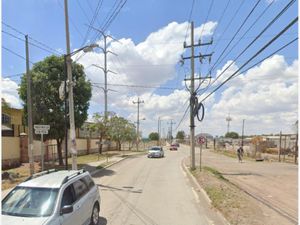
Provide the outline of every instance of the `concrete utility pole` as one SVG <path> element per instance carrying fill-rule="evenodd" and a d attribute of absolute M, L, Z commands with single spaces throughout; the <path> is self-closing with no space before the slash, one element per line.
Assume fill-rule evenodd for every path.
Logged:
<path fill-rule="evenodd" d="M 31 77 L 29 63 L 29 52 L 28 39 L 28 35 L 25 36 L 26 57 L 26 66 L 27 86 L 27 103 L 28 123 L 28 152 L 30 167 L 30 175 L 33 175 L 34 173 L 34 168 L 33 149 L 33 131 L 32 112 L 32 107 L 31 88 Z"/>
<path fill-rule="evenodd" d="M 139 108 L 141 103 L 144 103 L 144 101 L 139 99 L 139 97 L 137 102 L 134 102 L 133 100 L 133 104 L 137 104 L 137 140 L 136 147 L 137 145 L 137 150 L 138 152 L 139 138 L 139 126 L 140 122 L 139 115 Z"/>
<path fill-rule="evenodd" d="M 241 144 L 242 148 L 244 144 L 243 138 L 244 140 L 244 127 L 245 119 L 243 119 L 242 132 L 242 139 Z"/>
<path fill-rule="evenodd" d="M 278 157 L 278 161 L 281 162 L 281 149 L 282 137 L 282 133 L 280 130 L 280 135 L 279 144 Z"/>
<path fill-rule="evenodd" d="M 158 147 L 160 144 L 160 117 L 158 117 L 158 131 L 157 129 L 158 135 Z"/>
<path fill-rule="evenodd" d="M 184 79 L 186 80 L 190 80 L 190 88 L 189 90 L 191 95 L 190 100 L 190 134 L 191 162 L 191 169 L 194 170 L 195 168 L 195 123 L 194 119 L 195 115 L 194 113 L 195 105 L 195 99 L 197 94 L 195 90 L 195 78 L 194 74 L 195 68 L 195 64 L 194 60 L 195 58 L 199 58 L 199 59 L 202 64 L 202 60 L 207 57 L 211 58 L 212 54 L 208 54 L 202 55 L 201 53 L 197 56 L 194 55 L 194 48 L 198 46 L 211 45 L 213 41 L 211 41 L 207 43 L 203 43 L 199 40 L 198 44 L 194 44 L 194 24 L 195 23 L 191 22 L 191 45 L 188 46 L 184 41 L 184 48 L 191 48 L 191 56 L 189 57 L 182 57 L 182 61 L 186 59 L 190 59 L 191 61 L 191 78 L 189 79 Z M 201 80 L 204 79 L 208 79 L 199 77 L 198 79 L 200 80 L 200 84 L 202 83 Z"/>
<path fill-rule="evenodd" d="M 230 113 L 227 118 L 226 116 L 227 126 L 227 133 L 229 133 L 230 129 L 230 123 L 232 120 L 231 116 L 230 118 Z"/>
<path fill-rule="evenodd" d="M 171 143 L 169 144 L 172 144 L 173 137 L 172 134 L 173 128 L 173 124 L 177 124 L 175 122 L 174 123 L 172 118 L 170 121 L 171 122 L 167 124 L 170 124 L 170 137 Z"/>
<path fill-rule="evenodd" d="M 66 57 L 67 69 L 67 73 L 69 84 L 69 89 L 68 87 L 69 95 L 69 109 L 70 129 L 71 150 L 72 158 L 72 170 L 77 170 L 77 153 L 76 142 L 75 123 L 74 110 L 73 89 L 73 82 L 71 62 L 70 45 L 69 31 L 68 10 L 68 1 L 64 0 L 65 18 L 66 41 L 66 46 L 67 52 Z"/>

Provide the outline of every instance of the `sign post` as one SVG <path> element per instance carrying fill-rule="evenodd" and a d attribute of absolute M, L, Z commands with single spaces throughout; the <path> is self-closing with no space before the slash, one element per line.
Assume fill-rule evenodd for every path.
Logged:
<path fill-rule="evenodd" d="M 197 139 L 198 144 L 200 144 L 200 171 L 202 171 L 202 144 L 206 143 L 205 142 L 205 137 L 201 136 Z"/>
<path fill-rule="evenodd" d="M 48 130 L 50 129 L 50 125 L 34 125 L 35 134 L 40 134 L 41 136 L 41 169 L 43 172 L 44 168 L 44 145 L 43 136 L 44 134 L 48 134 Z"/>

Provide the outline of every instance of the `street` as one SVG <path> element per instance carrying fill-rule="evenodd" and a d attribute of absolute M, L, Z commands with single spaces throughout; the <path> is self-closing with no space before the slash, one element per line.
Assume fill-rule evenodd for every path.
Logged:
<path fill-rule="evenodd" d="M 130 158 L 100 172 L 93 177 L 96 183 L 99 187 L 101 196 L 100 225 L 120 224 L 125 225 L 139 225 L 143 224 L 148 225 L 195 225 L 226 224 L 219 214 L 212 209 L 204 199 L 198 198 L 196 193 L 193 189 L 181 166 L 182 159 L 189 155 L 189 151 L 183 151 L 181 147 L 178 151 L 170 151 L 165 148 L 165 157 L 149 159 L 144 155 Z"/>

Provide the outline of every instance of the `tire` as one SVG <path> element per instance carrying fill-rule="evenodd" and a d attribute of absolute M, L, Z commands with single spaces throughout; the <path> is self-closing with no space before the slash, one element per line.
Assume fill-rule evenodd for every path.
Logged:
<path fill-rule="evenodd" d="M 98 225 L 99 221 L 99 206 L 95 203 L 93 207 L 91 218 L 91 221 L 90 225 Z"/>

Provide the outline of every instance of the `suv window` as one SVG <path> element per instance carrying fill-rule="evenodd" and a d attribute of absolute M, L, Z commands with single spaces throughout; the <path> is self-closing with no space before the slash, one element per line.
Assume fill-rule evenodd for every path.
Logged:
<path fill-rule="evenodd" d="M 76 197 L 76 199 L 80 199 L 85 193 L 87 193 L 89 188 L 88 187 L 85 182 L 81 179 L 76 181 L 73 184 L 74 189 Z"/>
<path fill-rule="evenodd" d="M 87 185 L 90 190 L 95 184 L 91 177 L 90 176 L 86 176 L 82 178 L 83 182 Z"/>
<path fill-rule="evenodd" d="M 73 187 L 72 185 L 69 185 L 64 191 L 61 204 L 61 207 L 63 207 L 67 205 L 72 205 L 75 201 L 75 199 Z"/>

